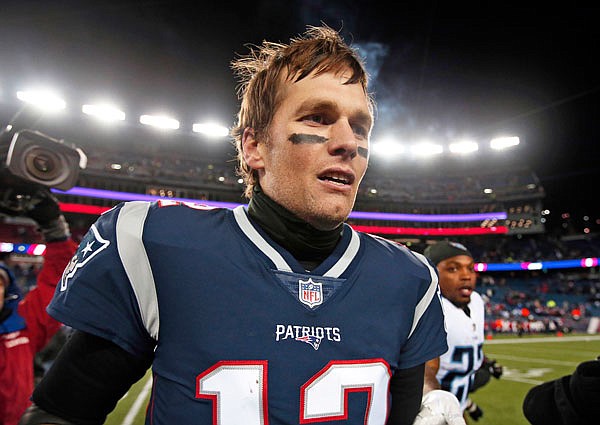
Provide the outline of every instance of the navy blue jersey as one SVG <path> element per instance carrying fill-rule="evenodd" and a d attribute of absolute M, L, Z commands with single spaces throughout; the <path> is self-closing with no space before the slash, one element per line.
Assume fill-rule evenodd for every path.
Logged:
<path fill-rule="evenodd" d="M 154 351 L 153 388 L 145 423 L 162 424 L 277 425 L 337 421 L 347 424 L 384 424 L 390 407 L 389 382 L 395 370 L 414 367 L 448 350 L 436 274 L 424 257 L 388 240 L 356 232 L 345 224 L 342 238 L 332 254 L 312 272 L 307 272 L 291 255 L 251 222 L 244 208 L 219 209 L 168 201 L 123 203 L 101 216 L 83 239 L 76 256 L 65 271 L 49 311 L 52 316 L 74 328 L 108 339 L 135 355 L 147 355 Z"/>

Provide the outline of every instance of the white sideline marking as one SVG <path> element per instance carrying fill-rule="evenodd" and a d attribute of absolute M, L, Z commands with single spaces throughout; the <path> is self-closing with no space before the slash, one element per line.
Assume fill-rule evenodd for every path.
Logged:
<path fill-rule="evenodd" d="M 558 337 L 554 336 L 537 338 L 516 338 L 492 340 L 486 340 L 483 346 L 498 344 L 517 344 L 543 342 L 559 342 L 582 341 L 595 341 L 600 340 L 600 335 L 583 335 L 581 336 L 568 336 Z M 489 353 L 485 352 L 492 358 L 508 360 L 519 362 L 535 363 L 547 365 L 568 366 L 575 368 L 580 363 L 559 360 L 532 358 Z M 538 385 L 547 381 L 542 381 L 531 379 L 534 376 L 527 376 L 527 373 L 523 374 L 515 373 L 510 373 L 511 371 L 507 369 L 502 377 L 503 380 L 519 382 L 534 385 Z M 596 356 L 595 354 L 590 360 Z"/>
<path fill-rule="evenodd" d="M 150 377 L 147 381 L 143 388 L 134 402 L 131 407 L 123 421 L 122 425 L 132 425 L 140 409 L 145 401 L 148 394 L 151 389 L 152 385 L 152 378 Z"/>
<path fill-rule="evenodd" d="M 593 341 L 600 340 L 600 335 L 588 336 L 570 336 L 556 337 L 526 338 L 517 338 L 490 340 L 485 340 L 484 345 L 505 344 L 523 344 L 527 343 L 548 342 L 559 342 L 582 341 Z"/>
<path fill-rule="evenodd" d="M 504 377 L 501 379 L 511 381 L 529 384 L 534 385 L 538 385 L 543 383 L 547 381 L 542 381 L 536 380 L 526 379 L 514 377 Z"/>
<path fill-rule="evenodd" d="M 565 366 L 571 366 L 576 367 L 580 362 L 573 362 L 547 359 L 533 358 L 512 356 L 508 355 L 504 355 L 498 354 L 499 355 L 491 354 L 490 353 L 490 357 L 501 359 L 505 359 L 520 362 L 526 362 L 530 363 L 532 362 L 537 363 L 558 365 Z"/>

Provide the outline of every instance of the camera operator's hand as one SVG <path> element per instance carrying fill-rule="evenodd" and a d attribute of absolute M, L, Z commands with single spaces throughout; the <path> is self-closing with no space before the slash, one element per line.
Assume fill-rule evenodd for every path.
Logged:
<path fill-rule="evenodd" d="M 16 184 L 7 187 L 6 189 L 0 191 L 0 213 L 12 216 L 22 216 L 32 218 L 38 225 L 40 230 L 44 236 L 46 242 L 65 240 L 70 237 L 70 230 L 68 224 L 61 212 L 59 207 L 57 198 L 52 194 L 48 188 L 31 185 Z"/>
<path fill-rule="evenodd" d="M 33 196 L 31 201 L 23 213 L 23 215 L 28 217 L 37 222 L 40 227 L 47 227 L 50 223 L 59 218 L 61 214 L 57 199 L 48 189 L 40 188 Z"/>
<path fill-rule="evenodd" d="M 59 207 L 57 198 L 46 188 L 42 188 L 34 195 L 34 202 L 30 202 L 30 208 L 25 211 L 24 215 L 34 220 L 38 223 L 40 230 L 44 236 L 46 242 L 65 240 L 70 236 L 70 230 L 65 218 L 62 214 Z"/>

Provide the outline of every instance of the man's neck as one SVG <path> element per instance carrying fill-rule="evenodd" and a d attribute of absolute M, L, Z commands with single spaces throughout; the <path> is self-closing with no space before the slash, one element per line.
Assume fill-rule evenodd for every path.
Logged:
<path fill-rule="evenodd" d="M 276 242 L 287 250 L 308 270 L 312 270 L 331 254 L 340 239 L 343 228 L 343 224 L 332 230 L 328 231 L 319 230 L 296 216 L 291 212 L 274 201 L 269 197 L 257 186 L 254 190 L 248 208 L 249 216 Z"/>

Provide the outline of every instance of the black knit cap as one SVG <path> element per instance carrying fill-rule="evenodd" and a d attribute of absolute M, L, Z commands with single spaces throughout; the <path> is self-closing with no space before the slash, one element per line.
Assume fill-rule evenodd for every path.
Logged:
<path fill-rule="evenodd" d="M 459 243 L 455 242 L 446 241 L 442 241 L 432 245 L 428 246 L 423 253 L 423 255 L 431 260 L 434 265 L 436 265 L 440 262 L 448 258 L 460 255 L 466 255 L 472 258 L 474 257 L 465 246 Z"/>

